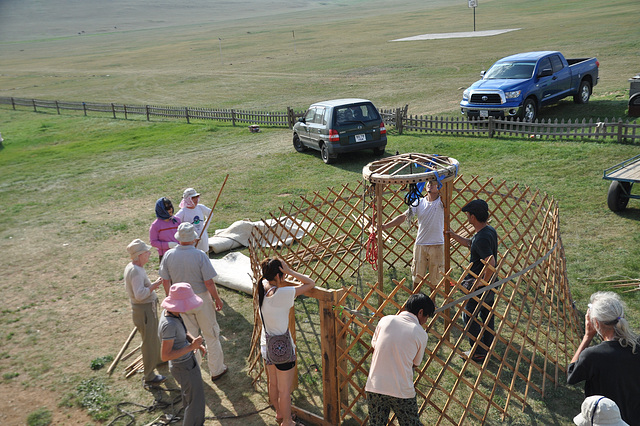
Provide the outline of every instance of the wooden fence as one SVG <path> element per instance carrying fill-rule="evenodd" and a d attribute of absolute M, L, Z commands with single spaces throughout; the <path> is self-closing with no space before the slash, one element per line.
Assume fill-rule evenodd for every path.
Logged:
<path fill-rule="evenodd" d="M 615 141 L 619 143 L 640 143 L 640 124 L 619 119 L 562 120 L 552 119 L 527 123 L 514 119 L 499 119 L 492 117 L 481 120 L 470 120 L 465 117 L 440 117 L 416 115 L 408 115 L 408 104 L 403 107 L 392 109 L 379 109 L 386 125 L 395 127 L 399 135 L 405 132 L 416 132 L 436 134 L 472 135 L 492 138 L 501 136 L 540 139 L 558 139 Z M 148 121 L 153 117 L 176 119 L 184 119 L 189 123 L 193 120 L 212 120 L 230 122 L 234 125 L 259 124 L 276 127 L 292 127 L 299 118 L 304 116 L 305 111 L 295 111 L 290 106 L 284 111 L 251 111 L 232 109 L 214 109 L 199 107 L 185 107 L 142 105 L 130 105 L 111 103 L 74 102 L 30 99 L 9 97 L 0 97 L 0 105 L 9 105 L 15 110 L 19 107 L 26 107 L 36 112 L 46 109 L 55 109 L 58 114 L 65 110 L 82 111 L 85 116 L 90 112 L 108 114 L 114 118 L 122 117 L 127 120 L 130 116 L 145 116 Z"/>
<path fill-rule="evenodd" d="M 640 124 L 613 118 L 601 120 L 586 119 L 566 120 L 550 119 L 541 121 L 537 120 L 531 123 L 523 122 L 517 119 L 500 119 L 492 117 L 480 120 L 457 117 L 446 118 L 427 116 L 411 116 L 402 116 L 402 123 L 395 123 L 399 134 L 408 131 L 422 132 L 434 134 L 467 134 L 487 137 L 512 136 L 539 139 L 564 139 L 583 140 L 587 139 L 604 140 L 614 140 L 620 143 L 640 143 Z"/>
<path fill-rule="evenodd" d="M 130 116 L 145 116 L 148 122 L 153 117 L 184 119 L 189 123 L 193 120 L 212 120 L 230 122 L 235 126 L 245 124 L 262 124 L 277 127 L 287 127 L 292 128 L 298 118 L 304 116 L 305 111 L 295 111 L 289 107 L 284 111 L 249 111 L 233 109 L 215 109 L 196 107 L 182 107 L 147 105 L 130 105 L 111 103 L 72 102 L 30 99 L 9 97 L 0 97 L 0 105 L 10 105 L 15 110 L 19 107 L 27 107 L 36 112 L 45 109 L 55 109 L 58 114 L 65 110 L 76 111 L 82 111 L 86 117 L 89 112 L 108 114 L 114 118 L 123 117 L 128 120 Z"/>
<path fill-rule="evenodd" d="M 415 385 L 422 424 L 484 424 L 526 409 L 535 391 L 543 399 L 547 390 L 564 382 L 567 366 L 582 336 L 581 316 L 574 306 L 566 273 L 566 263 L 559 231 L 559 212 L 557 202 L 539 190 L 459 175 L 446 202 L 449 208 L 451 228 L 462 235 L 469 233 L 462 207 L 472 199 L 484 198 L 490 206 L 491 222 L 499 236 L 499 259 L 496 271 L 495 303 L 488 307 L 496 318 L 495 337 L 483 362 L 464 360 L 460 355 L 467 347 L 468 331 L 460 316 L 466 312 L 464 298 L 481 296 L 468 295 L 461 285 L 462 279 L 469 271 L 468 248 L 453 244 L 448 254 L 452 268 L 433 289 L 427 274 L 416 289 L 429 294 L 441 309 L 427 324 L 429 338 L 424 361 L 416 375 Z M 364 388 L 372 356 L 371 338 L 379 317 L 397 313 L 412 292 L 410 269 L 415 229 L 397 226 L 382 242 L 384 285 L 368 280 L 377 276 L 365 259 L 366 231 L 375 211 L 381 211 L 385 222 L 405 209 L 403 200 L 406 189 L 399 185 L 385 185 L 381 199 L 371 200 L 371 187 L 362 183 L 354 186 L 347 185 L 303 196 L 299 204 L 280 209 L 271 219 L 311 222 L 316 225 L 301 239 L 268 225 L 253 232 L 250 248 L 253 277 L 260 277 L 259 262 L 267 256 L 281 256 L 291 266 L 315 279 L 317 284 L 314 292 L 297 301 L 290 317 L 290 328 L 296 340 L 298 355 L 298 379 L 292 409 L 303 421 L 318 425 L 348 425 L 365 424 L 368 418 Z M 254 293 L 254 327 L 249 364 L 256 388 L 267 394 L 266 375 L 260 352 L 261 322 Z M 289 238 L 296 239 L 295 245 L 283 244 Z M 389 424 L 398 424 L 394 417 Z"/>

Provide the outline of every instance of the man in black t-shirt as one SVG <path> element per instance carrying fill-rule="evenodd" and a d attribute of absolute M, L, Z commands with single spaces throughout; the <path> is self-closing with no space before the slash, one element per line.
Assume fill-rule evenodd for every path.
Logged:
<path fill-rule="evenodd" d="M 469 274 L 463 279 L 463 285 L 471 292 L 484 287 L 486 283 L 491 283 L 493 279 L 494 269 L 488 267 L 496 268 L 498 242 L 496 229 L 487 224 L 489 213 L 487 204 L 484 200 L 476 199 L 465 205 L 461 210 L 467 214 L 467 220 L 474 228 L 474 235 L 470 238 L 463 237 L 452 231 L 447 231 L 448 235 L 463 246 L 470 248 L 470 261 L 472 265 Z M 494 318 L 492 310 L 495 299 L 495 293 L 493 289 L 480 294 L 480 299 L 472 298 L 467 301 L 462 316 L 469 334 L 469 341 L 472 348 L 463 355 L 472 359 L 477 362 L 483 362 L 494 337 Z M 482 303 L 477 313 L 473 315 L 479 303 Z M 487 263 L 487 268 L 483 262 Z"/>

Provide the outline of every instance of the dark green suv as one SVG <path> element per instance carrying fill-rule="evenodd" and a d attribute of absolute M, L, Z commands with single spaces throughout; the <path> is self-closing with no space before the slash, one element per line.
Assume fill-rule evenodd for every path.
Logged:
<path fill-rule="evenodd" d="M 383 121 L 378 111 L 370 101 L 365 99 L 335 99 L 312 104 L 306 113 L 293 127 L 293 144 L 296 151 L 302 152 L 310 148 L 320 151 L 322 159 L 326 164 L 333 162 L 339 154 L 367 149 L 372 149 L 375 155 L 383 155 L 387 142 L 386 129 Z"/>

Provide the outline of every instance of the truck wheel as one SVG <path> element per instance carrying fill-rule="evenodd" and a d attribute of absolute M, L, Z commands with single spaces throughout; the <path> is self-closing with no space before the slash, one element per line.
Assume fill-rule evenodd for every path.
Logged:
<path fill-rule="evenodd" d="M 380 156 L 384 155 L 385 151 L 385 147 L 376 147 L 378 148 L 373 148 L 373 152 L 374 156 Z"/>
<path fill-rule="evenodd" d="M 521 117 L 523 122 L 532 122 L 536 119 L 537 113 L 537 108 L 535 100 L 532 98 L 527 98 L 524 103 L 522 110 Z"/>
<path fill-rule="evenodd" d="M 325 143 L 322 143 L 321 146 L 321 157 L 324 163 L 326 164 L 330 164 L 334 161 L 333 160 L 329 155 L 329 152 L 327 147 Z"/>
<path fill-rule="evenodd" d="M 573 96 L 574 102 L 578 104 L 586 104 L 589 100 L 591 93 L 591 84 L 587 80 L 583 80 L 580 84 L 577 94 Z"/>
<path fill-rule="evenodd" d="M 293 145 L 296 151 L 298 152 L 302 152 L 306 151 L 307 148 L 302 143 L 298 135 L 294 133 L 293 138 Z"/>
<path fill-rule="evenodd" d="M 629 199 L 628 195 L 630 194 L 632 184 L 628 182 L 612 181 L 609 188 L 607 198 L 607 203 L 610 210 L 614 212 L 618 212 L 623 211 L 626 207 L 628 203 Z"/>

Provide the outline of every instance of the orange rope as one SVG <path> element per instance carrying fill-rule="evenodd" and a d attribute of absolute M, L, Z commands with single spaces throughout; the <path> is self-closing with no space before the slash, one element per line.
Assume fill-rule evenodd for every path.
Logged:
<path fill-rule="evenodd" d="M 374 271 L 377 270 L 378 250 L 377 241 L 377 237 L 375 232 L 371 232 L 368 239 L 366 246 L 367 251 L 366 254 L 366 258 L 367 262 L 371 264 Z"/>

